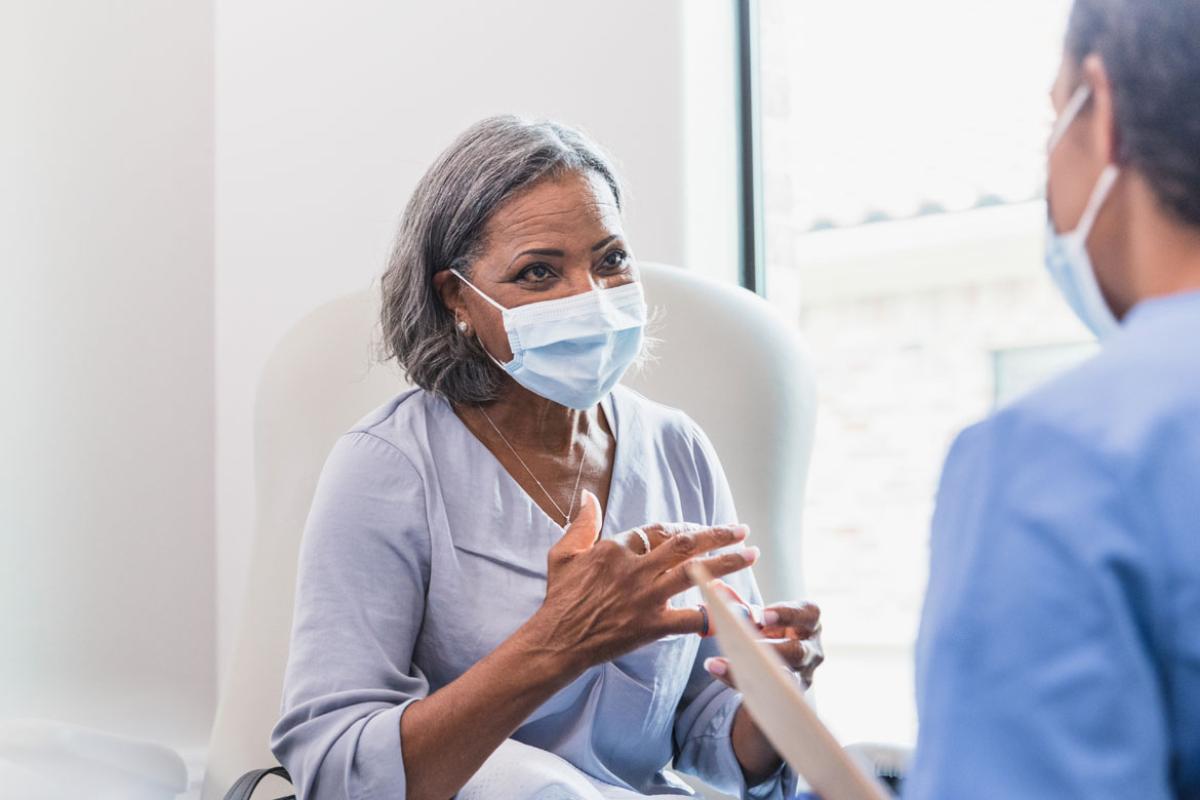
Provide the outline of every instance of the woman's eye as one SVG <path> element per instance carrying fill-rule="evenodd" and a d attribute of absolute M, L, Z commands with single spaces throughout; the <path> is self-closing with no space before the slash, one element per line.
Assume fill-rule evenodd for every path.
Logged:
<path fill-rule="evenodd" d="M 624 251 L 618 250 L 614 250 L 606 255 L 602 262 L 603 267 L 611 269 L 623 267 L 628 257 Z"/>
<path fill-rule="evenodd" d="M 542 282 L 551 278 L 554 274 L 547 264 L 535 263 L 525 268 L 518 274 L 517 279 L 519 281 L 534 283 Z"/>

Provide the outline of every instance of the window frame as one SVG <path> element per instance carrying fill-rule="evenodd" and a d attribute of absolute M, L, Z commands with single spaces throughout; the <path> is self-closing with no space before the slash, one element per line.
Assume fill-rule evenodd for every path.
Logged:
<path fill-rule="evenodd" d="M 738 232 L 740 265 L 739 282 L 742 287 L 766 297 L 765 232 L 762 215 L 762 168 L 759 29 L 759 0 L 734 0 L 735 39 L 737 130 L 737 177 L 739 204 Z"/>

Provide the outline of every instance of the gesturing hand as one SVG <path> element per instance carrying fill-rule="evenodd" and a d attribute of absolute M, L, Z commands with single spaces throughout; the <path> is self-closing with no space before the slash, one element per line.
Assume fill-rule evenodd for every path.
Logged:
<path fill-rule="evenodd" d="M 728 575 L 754 564 L 758 557 L 758 548 L 751 547 L 706 557 L 709 552 L 743 542 L 749 530 L 741 525 L 708 528 L 686 524 L 655 524 L 642 527 L 652 546 L 647 553 L 641 535 L 623 534 L 612 540 L 598 541 L 601 512 L 597 498 L 585 490 L 579 515 L 549 552 L 546 599 L 528 624 L 541 646 L 554 650 L 569 664 L 580 670 L 616 657 L 670 634 L 700 633 L 705 627 L 704 615 L 697 609 L 672 608 L 667 601 L 692 586 L 685 567 L 694 560 L 700 560 L 714 576 Z"/>

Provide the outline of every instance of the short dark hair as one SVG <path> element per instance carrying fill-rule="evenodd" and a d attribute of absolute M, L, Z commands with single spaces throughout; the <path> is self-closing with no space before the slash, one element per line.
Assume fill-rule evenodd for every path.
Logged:
<path fill-rule="evenodd" d="M 1077 65 L 1093 52 L 1101 57 L 1112 83 L 1121 162 L 1142 172 L 1164 208 L 1180 221 L 1200 228 L 1200 0 L 1076 0 L 1072 9 L 1066 41 L 1066 52 Z"/>
<path fill-rule="evenodd" d="M 624 194 L 614 166 L 598 145 L 576 128 L 552 121 L 530 121 L 509 114 L 482 119 L 459 136 L 421 178 L 405 209 L 386 271 L 381 279 L 383 356 L 397 358 L 413 384 L 462 404 L 482 404 L 494 398 L 503 377 L 473 337 L 462 336 L 434 288 L 434 273 L 453 267 L 468 275 L 483 245 L 487 223 L 504 201 L 539 181 L 572 173 L 597 175 L 608 185 L 620 210 Z"/>

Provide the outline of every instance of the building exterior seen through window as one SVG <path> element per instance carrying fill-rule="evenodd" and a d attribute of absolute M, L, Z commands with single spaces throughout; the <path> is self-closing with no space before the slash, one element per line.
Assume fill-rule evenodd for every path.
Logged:
<path fill-rule="evenodd" d="M 915 742 L 916 724 L 912 669 L 913 647 L 926 580 L 928 533 L 941 464 L 956 432 L 1049 377 L 1089 356 L 1096 346 L 1057 295 L 1043 268 L 1045 142 L 1053 119 L 1048 93 L 1059 64 L 1069 0 L 910 0 L 902 4 L 879 0 L 762 0 L 760 8 L 761 97 L 767 298 L 800 323 L 816 368 L 820 405 L 804 526 L 806 591 L 824 610 L 827 655 L 815 701 L 843 741 Z"/>

